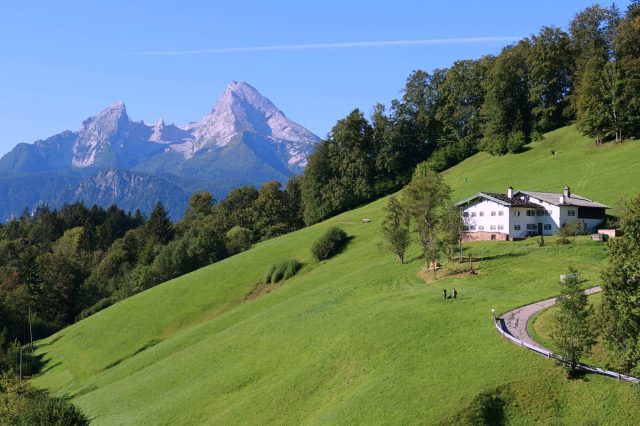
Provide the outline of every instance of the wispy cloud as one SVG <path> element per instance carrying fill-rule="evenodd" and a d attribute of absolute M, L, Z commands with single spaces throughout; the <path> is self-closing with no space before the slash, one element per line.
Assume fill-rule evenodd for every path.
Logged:
<path fill-rule="evenodd" d="M 423 46 L 455 45 L 470 44 L 480 44 L 517 41 L 523 37 L 518 36 L 494 36 L 490 37 L 472 37 L 452 38 L 386 41 L 369 41 L 347 42 L 323 43 L 280 45 L 242 47 L 234 47 L 188 50 L 151 51 L 141 52 L 134 52 L 133 55 L 150 56 L 187 55 L 222 54 L 275 51 L 298 50 L 331 49 L 347 49 L 388 47 Z"/>

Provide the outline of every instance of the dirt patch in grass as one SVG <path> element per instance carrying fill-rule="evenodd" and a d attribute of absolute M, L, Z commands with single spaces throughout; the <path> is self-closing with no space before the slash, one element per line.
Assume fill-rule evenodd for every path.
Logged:
<path fill-rule="evenodd" d="M 478 269 L 475 265 L 472 267 L 468 264 L 462 264 L 457 263 L 446 265 L 436 270 L 435 278 L 432 270 L 427 268 L 426 266 L 422 268 L 417 272 L 417 276 L 425 282 L 425 283 L 430 284 L 443 278 L 464 278 L 478 275 L 479 273 Z"/>
<path fill-rule="evenodd" d="M 283 286 L 282 282 L 278 283 L 257 283 L 250 293 L 245 297 L 245 301 L 250 301 L 267 294 Z"/>

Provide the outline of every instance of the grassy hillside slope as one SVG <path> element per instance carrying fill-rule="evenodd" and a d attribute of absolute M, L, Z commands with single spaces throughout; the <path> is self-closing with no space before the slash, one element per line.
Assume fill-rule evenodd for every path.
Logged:
<path fill-rule="evenodd" d="M 574 246 L 547 245 L 540 248 L 534 241 L 474 243 L 465 249 L 482 259 L 479 275 L 463 278 L 446 278 L 428 286 L 415 275 L 422 263 L 413 246 L 406 265 L 398 265 L 391 254 L 377 249 L 384 199 L 313 226 L 260 244 L 249 251 L 164 284 L 115 305 L 38 343 L 46 368 L 35 384 L 71 398 L 98 424 L 137 424 L 394 423 L 463 423 L 475 416 L 525 423 L 549 422 L 594 423 L 600 422 L 639 423 L 640 410 L 632 387 L 598 377 L 567 382 L 558 367 L 499 338 L 491 323 L 491 307 L 501 312 L 557 293 L 557 277 L 571 264 L 589 280 L 585 285 L 595 285 L 606 256 L 604 246 L 584 239 Z M 503 191 L 510 184 L 517 188 L 554 191 L 568 183 L 579 194 L 612 204 L 622 195 L 640 192 L 640 182 L 631 179 L 640 172 L 640 145 L 634 142 L 618 146 L 594 147 L 569 127 L 553 133 L 523 154 L 494 158 L 481 153 L 445 173 L 458 199 L 480 190 Z M 293 256 L 304 262 L 304 268 L 281 288 L 254 300 L 244 300 L 272 263 Z M 334 259 L 315 264 L 309 253 L 310 244 L 330 226 L 337 224 L 354 237 L 345 251 Z M 461 299 L 454 302 L 441 300 L 442 287 L 457 288 Z M 371 224 L 361 224 L 362 218 L 371 218 Z"/>

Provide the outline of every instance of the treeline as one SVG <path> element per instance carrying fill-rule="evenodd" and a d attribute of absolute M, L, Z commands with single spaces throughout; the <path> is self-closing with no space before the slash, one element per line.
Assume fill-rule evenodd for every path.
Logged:
<path fill-rule="evenodd" d="M 309 224 L 400 189 L 408 183 L 416 165 L 426 161 L 425 167 L 441 171 L 482 150 L 495 155 L 521 152 L 527 143 L 541 138 L 544 133 L 575 122 L 580 130 L 598 142 L 640 137 L 640 0 L 633 0 L 624 15 L 614 6 L 607 8 L 595 5 L 577 13 L 566 32 L 557 27 L 543 27 L 538 33 L 507 47 L 497 56 L 488 56 L 475 60 L 456 61 L 450 68 L 414 72 L 408 77 L 401 99 L 394 100 L 388 110 L 382 105 L 376 105 L 369 119 L 357 109 L 336 124 L 311 157 L 303 178 L 304 220 Z"/>
<path fill-rule="evenodd" d="M 225 199 L 218 203 L 206 192 L 193 193 L 183 219 L 175 224 L 170 221 L 163 205 L 158 203 L 148 219 L 138 212 L 132 215 L 114 206 L 105 209 L 95 206 L 88 208 L 81 203 L 66 205 L 58 211 L 43 207 L 0 226 L 0 370 L 15 369 L 16 340 L 23 345 L 30 340 L 29 318 L 34 339 L 45 337 L 67 325 L 125 298 L 163 282 L 247 249 L 255 242 L 293 231 L 303 226 L 299 178 L 293 178 L 283 190 L 278 182 L 269 182 L 258 189 L 248 186 L 232 190 Z"/>

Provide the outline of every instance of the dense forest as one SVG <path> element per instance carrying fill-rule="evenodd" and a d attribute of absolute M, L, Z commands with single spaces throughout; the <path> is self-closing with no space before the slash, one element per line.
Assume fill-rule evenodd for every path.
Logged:
<path fill-rule="evenodd" d="M 88 207 L 80 203 L 66 205 L 58 211 L 42 206 L 0 226 L 0 370 L 15 368 L 16 348 L 33 338 L 40 338 L 129 296 L 249 248 L 254 243 L 300 228 L 395 191 L 408 183 L 417 165 L 428 170 L 441 171 L 481 150 L 497 155 L 522 151 L 528 142 L 542 138 L 544 133 L 573 122 L 597 143 L 640 137 L 640 0 L 633 0 L 624 14 L 614 6 L 605 8 L 595 5 L 579 12 L 568 26 L 568 33 L 557 27 L 543 27 L 540 32 L 503 49 L 499 55 L 455 62 L 450 68 L 429 72 L 417 70 L 408 77 L 401 99 L 392 101 L 390 108 L 377 104 L 368 118 L 358 109 L 338 121 L 325 140 L 317 146 L 303 175 L 290 180 L 284 190 L 278 182 L 269 182 L 258 189 L 248 186 L 233 190 L 219 203 L 206 191 L 193 194 L 183 218 L 174 225 L 161 204 L 157 204 L 150 217 L 127 213 L 115 206 L 108 208 Z"/>
<path fill-rule="evenodd" d="M 305 223 L 314 223 L 338 212 L 350 209 L 399 189 L 408 183 L 416 166 L 423 162 L 425 167 L 439 172 L 482 150 L 497 155 L 521 152 L 527 143 L 542 138 L 544 133 L 572 123 L 597 143 L 640 137 L 640 1 L 632 0 L 624 14 L 614 6 L 607 8 L 595 5 L 576 14 L 566 32 L 557 27 L 543 27 L 538 33 L 505 48 L 496 56 L 486 56 L 479 59 L 457 61 L 449 68 L 426 72 L 418 69 L 408 77 L 402 98 L 393 101 L 388 109 L 378 103 L 369 118 L 357 109 L 339 121 L 311 157 L 304 174 L 302 189 Z"/>

